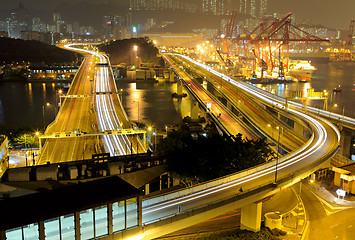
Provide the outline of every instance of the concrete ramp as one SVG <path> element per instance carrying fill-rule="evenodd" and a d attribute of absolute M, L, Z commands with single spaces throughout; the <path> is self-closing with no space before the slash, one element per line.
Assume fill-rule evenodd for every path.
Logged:
<path fill-rule="evenodd" d="M 126 173 L 119 175 L 117 175 L 125 181 L 137 188 L 139 188 L 150 182 L 161 175 L 162 174 L 166 171 L 167 166 L 166 164 L 162 164 L 157 166 L 148 168 L 143 170 L 137 171 L 130 173 Z"/>

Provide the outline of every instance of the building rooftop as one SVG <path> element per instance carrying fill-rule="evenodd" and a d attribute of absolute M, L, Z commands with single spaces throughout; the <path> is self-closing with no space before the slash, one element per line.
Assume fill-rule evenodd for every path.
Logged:
<path fill-rule="evenodd" d="M 7 216 L 0 218 L 0 230 L 10 229 L 15 227 L 68 214 L 87 209 L 130 198 L 141 196 L 143 193 L 117 176 L 112 176 L 84 182 L 79 181 L 75 184 L 62 184 L 57 181 L 47 181 L 48 185 L 57 186 L 52 190 L 40 189 L 36 192 L 17 197 L 0 200 L 0 211 L 2 216 Z M 10 182 L 5 184 L 9 186 Z"/>

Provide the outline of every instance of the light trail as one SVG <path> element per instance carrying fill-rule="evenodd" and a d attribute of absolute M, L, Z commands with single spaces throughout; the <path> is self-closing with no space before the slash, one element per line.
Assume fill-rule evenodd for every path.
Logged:
<path fill-rule="evenodd" d="M 243 172 L 235 174 L 236 179 L 219 184 L 222 179 L 229 179 L 232 175 L 207 183 L 201 185 L 210 184 L 204 189 L 198 186 L 160 196 L 150 198 L 143 201 L 143 222 L 149 223 L 160 220 L 151 216 L 159 216 L 161 219 L 170 215 L 175 211 L 169 209 L 175 209 L 177 205 L 182 204 L 193 207 L 198 203 L 204 202 L 210 198 L 216 200 L 219 196 L 228 191 L 229 196 L 234 195 L 233 190 L 243 186 L 244 191 L 248 191 L 253 189 L 257 182 L 259 187 L 273 183 L 276 170 L 276 162 L 272 162 L 247 170 L 249 174 L 243 175 Z M 288 108 L 288 112 L 308 122 L 312 130 L 312 134 L 310 138 L 302 147 L 291 153 L 286 155 L 278 160 L 277 166 L 277 170 L 280 175 L 278 179 L 282 179 L 301 170 L 305 167 L 323 157 L 329 156 L 338 148 L 340 139 L 340 134 L 334 125 L 327 121 L 316 116 L 310 116 L 296 109 Z M 179 55 L 220 77 L 234 85 L 248 92 L 261 101 L 270 103 L 282 110 L 286 109 L 283 105 L 283 101 L 254 87 L 247 84 L 240 83 L 228 77 L 223 75 L 204 65 L 193 61 L 184 56 Z M 157 201 L 160 197 L 164 197 L 165 201 Z M 186 209 L 191 209 L 191 207 L 184 207 Z M 149 202 L 154 202 L 150 205 L 149 206 Z M 237 177 L 240 173 L 241 177 Z"/>

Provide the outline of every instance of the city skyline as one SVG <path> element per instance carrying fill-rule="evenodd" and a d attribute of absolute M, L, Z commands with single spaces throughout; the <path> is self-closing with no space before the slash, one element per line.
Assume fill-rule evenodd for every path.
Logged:
<path fill-rule="evenodd" d="M 344 29 L 348 28 L 351 19 L 355 18 L 355 14 L 353 10 L 355 7 L 355 1 L 349 0 L 345 0 L 340 4 L 337 2 L 330 0 L 316 0 L 312 1 L 302 0 L 297 1 L 297 4 L 290 0 L 270 0 L 267 2 L 268 8 L 266 12 L 268 14 L 278 13 L 285 14 L 291 11 L 297 19 L 308 20 L 314 25 L 321 24 L 327 27 L 330 27 Z M 101 4 L 103 6 L 111 4 L 119 6 L 128 6 L 130 1 L 128 0 L 121 0 L 117 1 L 111 0 L 98 0 L 94 1 L 90 0 L 82 1 L 84 0 L 74 0 L 62 2 L 39 0 L 17 1 L 7 1 L 3 2 L 0 11 L 0 20 L 4 21 L 6 18 L 10 17 L 10 11 L 18 6 L 22 2 L 25 8 L 29 9 L 29 17 L 39 17 L 45 20 L 51 18 L 52 13 L 68 5 L 69 6 L 76 5 L 87 2 L 88 3 L 95 3 L 95 5 Z M 82 21 L 81 19 L 85 19 L 85 14 L 78 11 L 77 20 Z M 238 5 L 239 1 L 233 2 Z"/>

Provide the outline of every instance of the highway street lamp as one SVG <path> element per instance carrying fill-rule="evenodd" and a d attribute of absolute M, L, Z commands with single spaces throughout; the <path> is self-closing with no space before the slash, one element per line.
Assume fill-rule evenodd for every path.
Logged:
<path fill-rule="evenodd" d="M 343 105 L 342 110 L 342 123 L 344 121 L 345 115 L 345 105 Z M 334 104 L 334 107 L 338 107 L 338 104 Z"/>
<path fill-rule="evenodd" d="M 122 103 L 123 100 L 122 99 L 123 89 L 120 89 L 118 94 L 119 94 L 120 99 L 121 103 L 122 107 L 123 105 L 123 101 Z"/>
<path fill-rule="evenodd" d="M 58 99 L 56 99 L 57 103 L 57 104 L 60 108 L 62 104 L 62 101 L 61 100 L 63 91 L 60 89 L 57 91 L 57 93 L 59 100 L 59 106 L 58 103 Z"/>
<path fill-rule="evenodd" d="M 45 129 L 46 122 L 45 117 L 45 106 L 50 106 L 50 103 L 47 103 L 42 105 L 43 120 L 43 125 Z"/>
<path fill-rule="evenodd" d="M 154 155 L 156 155 L 156 149 L 157 141 L 156 139 L 157 133 L 155 128 L 155 132 L 153 127 L 148 127 L 148 131 L 151 132 L 152 132 L 152 134 L 154 137 Z"/>
<path fill-rule="evenodd" d="M 133 48 L 135 55 L 135 64 L 137 67 L 138 63 L 137 57 L 138 59 L 137 55 L 138 47 L 137 45 L 134 45 Z"/>
<path fill-rule="evenodd" d="M 279 132 L 278 133 L 277 151 L 277 155 L 275 169 L 276 169 L 275 172 L 275 185 L 277 182 L 277 170 L 278 164 L 279 154 L 279 150 L 280 134 L 284 134 L 283 133 L 283 127 L 277 126 L 276 129 L 278 129 Z M 281 132 L 282 130 L 282 133 Z"/>

